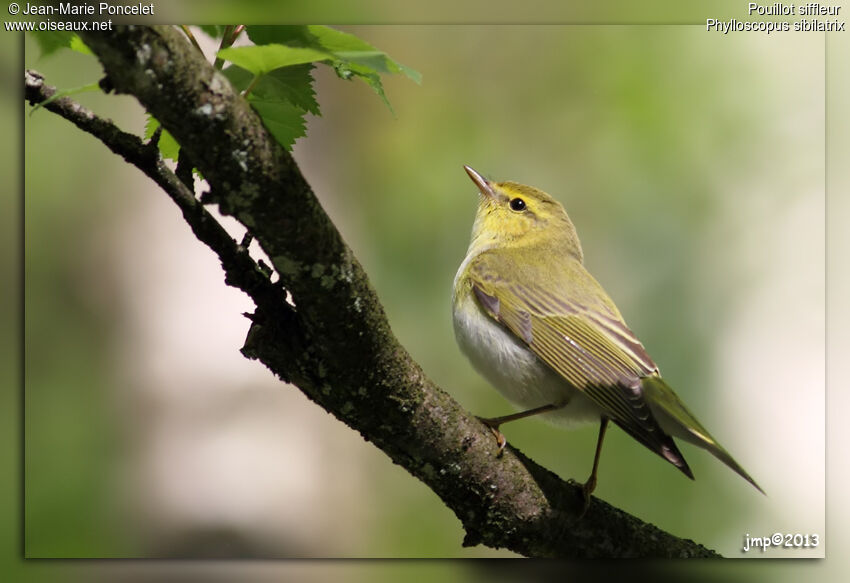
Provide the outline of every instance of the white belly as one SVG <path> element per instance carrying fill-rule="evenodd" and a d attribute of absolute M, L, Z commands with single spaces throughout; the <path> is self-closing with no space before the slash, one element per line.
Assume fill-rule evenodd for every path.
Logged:
<path fill-rule="evenodd" d="M 505 397 L 522 411 L 549 404 L 564 405 L 559 409 L 539 416 L 553 423 L 572 425 L 600 420 L 601 409 L 538 358 L 524 343 L 483 311 L 470 293 L 459 299 L 453 310 L 454 329 L 457 341 L 461 349 L 479 373 L 483 376 Z"/>

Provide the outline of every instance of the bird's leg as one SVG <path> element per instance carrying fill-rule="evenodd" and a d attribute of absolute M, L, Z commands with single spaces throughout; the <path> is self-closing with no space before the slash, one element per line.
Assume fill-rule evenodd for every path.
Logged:
<path fill-rule="evenodd" d="M 497 457 L 501 456 L 506 445 L 506 440 L 503 434 L 499 430 L 500 425 L 508 422 L 543 413 L 563 407 L 565 405 L 559 404 L 548 404 L 543 406 L 528 410 L 504 416 L 492 418 L 486 418 L 478 417 L 479 420 L 489 427 L 496 438 L 499 446 Z"/>
<path fill-rule="evenodd" d="M 583 484 L 582 489 L 584 500 L 584 505 L 581 515 L 582 517 L 590 505 L 592 491 L 594 491 L 597 483 L 597 471 L 603 442 L 609 419 L 606 417 L 602 417 L 600 425 L 597 443 L 593 465 L 591 474 L 587 481 Z"/>

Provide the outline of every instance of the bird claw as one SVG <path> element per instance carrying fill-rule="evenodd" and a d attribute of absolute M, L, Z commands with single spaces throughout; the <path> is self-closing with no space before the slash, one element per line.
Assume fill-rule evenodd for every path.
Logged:
<path fill-rule="evenodd" d="M 579 520 L 584 517 L 591 503 L 592 493 L 595 489 L 596 485 L 596 479 L 595 475 L 589 478 L 585 483 L 581 485 L 583 501 L 582 509 L 577 519 Z"/>
<path fill-rule="evenodd" d="M 591 476 L 582 486 L 582 489 L 586 498 L 589 499 L 592 493 L 595 489 L 597 481 L 595 476 Z"/>
<path fill-rule="evenodd" d="M 498 445 L 498 450 L 496 456 L 498 458 L 502 457 L 505 448 L 507 443 L 506 439 L 502 433 L 498 430 L 499 424 L 494 422 L 492 419 L 476 417 L 489 428 L 495 437 Z"/>
<path fill-rule="evenodd" d="M 506 439 L 502 433 L 495 429 L 491 428 L 496 436 L 498 445 L 498 451 L 496 455 L 497 458 L 503 457 L 502 456 L 507 443 Z"/>

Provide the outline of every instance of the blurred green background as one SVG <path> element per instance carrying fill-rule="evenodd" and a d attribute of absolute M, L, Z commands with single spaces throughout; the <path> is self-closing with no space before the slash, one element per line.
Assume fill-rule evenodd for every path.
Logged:
<path fill-rule="evenodd" d="M 683 446 L 697 479 L 693 483 L 616 429 L 610 433 L 602 460 L 598 496 L 660 527 L 737 557 L 744 534 L 824 533 L 824 44 L 822 35 L 711 35 L 698 26 L 343 26 L 424 75 L 422 87 L 400 78 L 384 80 L 396 117 L 364 86 L 341 81 L 321 70 L 315 78 L 324 117 L 310 120 L 307 137 L 296 143 L 295 156 L 325 207 L 367 270 L 400 340 L 433 378 L 471 411 L 485 416 L 508 413 L 510 406 L 477 376 L 453 344 L 449 304 L 452 278 L 464 255 L 475 206 L 475 190 L 460 166 L 468 163 L 491 178 L 516 180 L 540 187 L 563 201 L 580 233 L 589 269 L 603 283 L 677 392 L 768 492 L 766 499 L 706 453 Z M 287 557 L 442 557 L 511 556 L 484 548 L 462 549 L 460 524 L 429 490 L 297 392 L 238 354 L 248 323 L 239 315 L 251 305 L 223 283 L 216 259 L 192 238 L 175 208 L 136 171 L 63 121 L 43 111 L 25 119 L 26 337 L 25 553 L 29 557 Z M 597 429 L 565 431 L 531 420 L 506 426 L 508 441 L 564 478 L 588 475 Z M 44 73 L 49 84 L 70 88 L 99 79 L 95 60 L 70 52 L 43 59 L 28 40 L 24 63 Z M 78 99 L 131 131 L 142 132 L 143 114 L 132 98 L 84 94 Z M 820 549 L 785 556 L 823 556 Z"/>

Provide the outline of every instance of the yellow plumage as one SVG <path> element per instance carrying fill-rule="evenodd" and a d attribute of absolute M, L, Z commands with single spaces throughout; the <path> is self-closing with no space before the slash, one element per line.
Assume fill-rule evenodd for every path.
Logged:
<path fill-rule="evenodd" d="M 600 284 L 584 268 L 582 250 L 574 227 L 562 205 L 543 191 L 513 182 L 491 183 L 467 167 L 481 194 L 468 253 L 455 278 L 453 307 L 456 338 L 475 367 L 507 398 L 531 414 L 541 414 L 554 421 L 573 422 L 602 421 L 594 469 L 586 488 L 588 495 L 594 486 L 599 450 L 607 421 L 611 420 L 645 446 L 669 461 L 692 479 L 693 475 L 671 436 L 681 437 L 709 451 L 755 486 L 762 490 L 695 418 L 662 379 L 657 367 Z M 527 415 L 523 413 L 485 421 L 496 431 L 501 423 Z"/>

